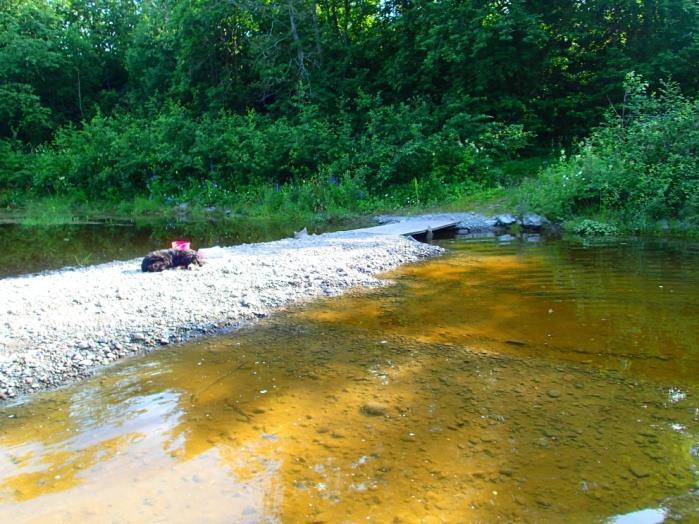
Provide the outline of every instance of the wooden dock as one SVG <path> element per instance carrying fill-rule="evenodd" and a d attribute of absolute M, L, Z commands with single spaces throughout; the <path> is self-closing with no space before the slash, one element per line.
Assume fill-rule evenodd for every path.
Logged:
<path fill-rule="evenodd" d="M 355 230 L 352 232 L 359 232 L 377 235 L 391 235 L 414 236 L 428 233 L 430 230 L 434 232 L 445 229 L 455 228 L 459 222 L 451 219 L 410 219 L 408 220 L 372 227 Z"/>

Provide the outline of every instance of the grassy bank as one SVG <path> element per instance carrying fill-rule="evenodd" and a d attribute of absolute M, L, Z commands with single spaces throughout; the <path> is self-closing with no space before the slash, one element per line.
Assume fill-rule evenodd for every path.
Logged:
<path fill-rule="evenodd" d="M 378 213 L 412 214 L 440 210 L 474 210 L 488 213 L 503 212 L 511 208 L 511 193 L 501 187 L 490 188 L 473 184 L 445 184 L 437 180 L 427 183 L 416 180 L 403 186 L 394 187 L 378 195 L 371 195 L 366 187 L 352 181 L 315 178 L 309 181 L 279 185 L 262 185 L 230 191 L 206 184 L 194 186 L 177 194 L 158 194 L 140 195 L 124 200 L 87 199 L 71 194 L 48 196 L 24 195 L 0 210 L 0 219 L 30 225 L 64 224 L 79 221 L 99 221 L 104 222 L 125 220 L 136 221 L 169 218 L 187 221 L 251 219 L 271 219 L 302 224 L 339 222 Z"/>
<path fill-rule="evenodd" d="M 420 186 L 406 189 L 378 197 L 340 198 L 348 189 L 332 184 L 322 188 L 308 185 L 258 188 L 216 199 L 200 199 L 194 191 L 173 200 L 149 195 L 121 201 L 96 200 L 86 201 L 64 196 L 29 198 L 17 205 L 0 209 L 0 223 L 5 222 L 43 226 L 97 222 L 117 224 L 124 221 L 147 224 L 159 219 L 186 223 L 223 221 L 252 223 L 259 221 L 291 225 L 294 230 L 351 223 L 375 214 L 413 215 L 422 213 L 471 211 L 487 215 L 506 213 L 522 216 L 527 213 L 542 213 L 561 226 L 565 232 L 585 236 L 672 236 L 699 238 L 699 229 L 694 215 L 683 219 L 637 215 L 629 222 L 627 214 L 590 208 L 563 215 L 547 214 L 548 208 L 537 203 L 546 201 L 549 188 L 545 182 L 551 168 L 543 168 L 537 176 L 519 185 L 507 187 L 477 188 L 459 192 L 452 188 L 436 195 L 419 197 Z"/>

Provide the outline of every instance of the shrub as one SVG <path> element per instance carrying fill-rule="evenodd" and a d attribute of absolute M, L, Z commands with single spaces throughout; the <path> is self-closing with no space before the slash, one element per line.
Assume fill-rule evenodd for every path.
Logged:
<path fill-rule="evenodd" d="M 584 219 L 571 225 L 568 229 L 569 229 L 578 234 L 585 236 L 604 236 L 617 234 L 618 230 L 614 225 L 589 219 Z"/>
<path fill-rule="evenodd" d="M 524 183 L 520 192 L 529 198 L 532 207 L 554 218 L 561 219 L 584 213 L 611 213 L 626 221 L 665 218 L 691 219 L 699 210 L 699 101 L 684 98 L 675 84 L 665 83 L 657 93 L 650 93 L 648 85 L 635 75 L 629 74 L 626 83 L 626 98 L 623 107 L 610 110 L 603 125 L 592 134 L 572 157 L 562 156 L 559 162 L 541 172 L 538 179 Z"/>
<path fill-rule="evenodd" d="M 298 104 L 295 115 L 273 119 L 255 112 L 239 116 L 223 112 L 196 117 L 174 102 L 148 115 L 119 114 L 105 118 L 99 113 L 80 127 L 64 127 L 57 132 L 53 143 L 23 157 L 23 177 L 15 173 L 12 154 L 5 155 L 7 167 L 0 166 L 0 183 L 9 186 L 22 178 L 24 187 L 39 196 L 70 195 L 74 200 L 107 199 L 114 201 L 149 194 L 164 201 L 180 200 L 207 205 L 229 200 L 246 192 L 245 188 L 282 187 L 301 209 L 326 210 L 358 202 L 363 206 L 367 200 L 356 195 L 369 192 L 382 200 L 387 193 L 397 205 L 423 204 L 461 195 L 470 188 L 500 182 L 496 163 L 508 158 L 524 145 L 528 136 L 520 126 L 501 125 L 461 113 L 445 118 L 431 113 L 426 103 L 381 105 L 379 99 L 369 99 L 361 118 L 344 111 L 332 119 L 321 115 L 312 104 Z"/>

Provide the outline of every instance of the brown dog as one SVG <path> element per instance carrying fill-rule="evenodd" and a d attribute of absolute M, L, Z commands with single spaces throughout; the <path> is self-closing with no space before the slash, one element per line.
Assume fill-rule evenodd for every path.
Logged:
<path fill-rule="evenodd" d="M 185 250 L 168 249 L 151 252 L 143 259 L 141 266 L 143 272 L 159 272 L 168 269 L 172 269 L 180 267 L 188 269 L 191 264 L 202 266 L 204 262 L 195 250 Z"/>

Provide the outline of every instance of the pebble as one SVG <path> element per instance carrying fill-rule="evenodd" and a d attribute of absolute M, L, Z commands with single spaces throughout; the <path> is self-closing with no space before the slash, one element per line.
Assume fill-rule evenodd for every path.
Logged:
<path fill-rule="evenodd" d="M 374 402 L 370 402 L 365 404 L 361 407 L 361 411 L 364 415 L 371 416 L 386 416 L 390 408 L 386 405 Z"/>
<path fill-rule="evenodd" d="M 629 470 L 635 477 L 640 478 L 645 478 L 650 476 L 650 472 L 640 467 L 636 466 L 630 466 Z"/>

